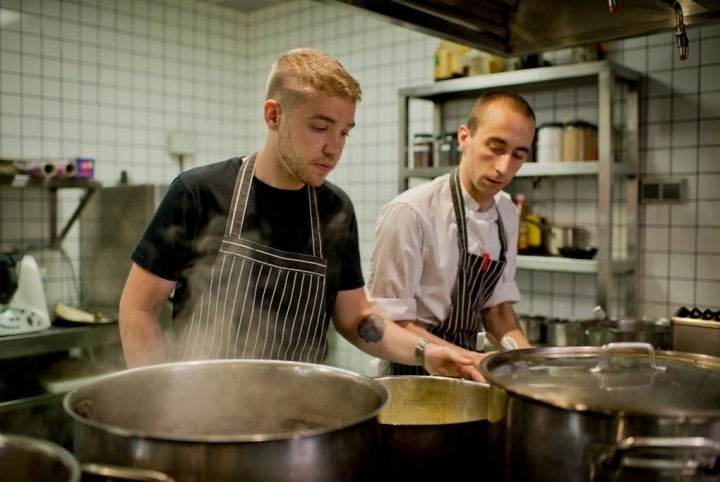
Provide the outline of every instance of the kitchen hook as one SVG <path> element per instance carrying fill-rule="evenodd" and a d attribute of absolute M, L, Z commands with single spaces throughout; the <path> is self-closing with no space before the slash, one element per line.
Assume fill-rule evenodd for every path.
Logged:
<path fill-rule="evenodd" d="M 671 6 L 675 13 L 676 20 L 675 35 L 680 60 L 685 61 L 688 57 L 689 48 L 688 43 L 688 38 L 685 31 L 684 16 L 680 3 L 676 0 L 663 0 L 663 2 Z"/>

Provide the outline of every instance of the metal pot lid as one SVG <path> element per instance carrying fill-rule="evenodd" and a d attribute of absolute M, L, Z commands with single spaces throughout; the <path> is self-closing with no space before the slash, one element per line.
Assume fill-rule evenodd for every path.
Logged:
<path fill-rule="evenodd" d="M 561 408 L 577 411 L 589 411 L 612 415 L 639 415 L 671 417 L 698 416 L 720 417 L 720 358 L 703 355 L 670 351 L 656 351 L 651 344 L 638 342 L 608 343 L 602 347 L 559 347 L 526 349 L 491 353 L 480 363 L 480 370 L 491 386 L 499 387 L 512 394 Z"/>

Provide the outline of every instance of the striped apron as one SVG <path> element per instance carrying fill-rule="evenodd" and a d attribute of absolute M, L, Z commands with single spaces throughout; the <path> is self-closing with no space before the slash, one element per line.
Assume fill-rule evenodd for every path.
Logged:
<path fill-rule="evenodd" d="M 246 358 L 288 360 L 306 362 L 321 362 L 327 355 L 327 325 L 325 313 L 325 289 L 327 261 L 323 257 L 320 225 L 315 188 L 307 187 L 312 239 L 312 255 L 286 252 L 256 243 L 241 236 L 254 171 L 255 155 L 242 162 L 236 181 L 231 205 L 221 246 L 202 294 L 194 303 L 192 313 L 179 331 L 171 359 L 182 360 Z"/>

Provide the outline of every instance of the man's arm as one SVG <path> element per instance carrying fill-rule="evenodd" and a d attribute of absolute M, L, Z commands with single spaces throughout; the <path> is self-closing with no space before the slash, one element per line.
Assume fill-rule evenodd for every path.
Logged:
<path fill-rule="evenodd" d="M 511 303 L 505 302 L 482 310 L 482 315 L 486 330 L 491 336 L 495 338 L 493 342 L 497 349 L 504 349 L 501 345 L 503 337 L 511 338 L 519 348 L 528 348 L 532 347 L 525 335 L 522 331 Z"/>
<path fill-rule="evenodd" d="M 407 365 L 417 365 L 414 350 L 423 336 L 416 334 L 381 315 L 373 309 L 366 296 L 364 287 L 351 290 L 339 291 L 333 312 L 333 321 L 338 332 L 354 345 L 365 352 L 377 357 L 390 361 Z M 430 374 L 459 377 L 480 381 L 484 380 L 473 360 L 459 349 L 436 343 L 431 343 L 425 346 L 424 355 L 424 367 Z"/>
<path fill-rule="evenodd" d="M 159 321 L 159 314 L 175 287 L 176 283 L 157 276 L 133 263 L 122 293 L 119 306 L 119 328 L 126 365 L 130 368 L 166 362 L 166 356 L 162 330 Z"/>

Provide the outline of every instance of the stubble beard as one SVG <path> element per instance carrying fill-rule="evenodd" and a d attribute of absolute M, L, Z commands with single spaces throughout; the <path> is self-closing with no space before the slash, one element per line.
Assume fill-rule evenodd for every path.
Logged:
<path fill-rule="evenodd" d="M 277 152 L 281 164 L 289 177 L 312 187 L 317 187 L 323 184 L 328 175 L 314 175 L 311 171 L 312 167 L 307 166 L 295 148 L 291 133 L 286 128 L 280 128 L 278 132 Z"/>

